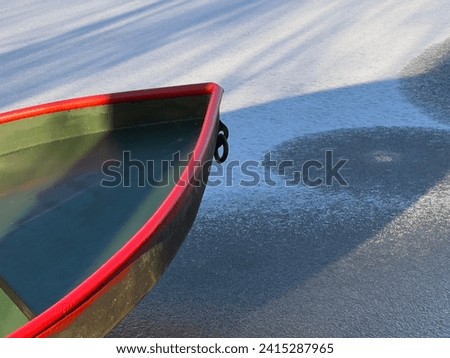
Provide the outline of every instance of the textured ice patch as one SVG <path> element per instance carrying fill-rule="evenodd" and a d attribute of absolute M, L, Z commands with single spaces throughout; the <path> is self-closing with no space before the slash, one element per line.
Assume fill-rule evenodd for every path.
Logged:
<path fill-rule="evenodd" d="M 444 123 L 450 124 L 450 39 L 432 46 L 410 62 L 401 73 L 401 86 L 408 99 L 423 109 L 432 117 Z"/>

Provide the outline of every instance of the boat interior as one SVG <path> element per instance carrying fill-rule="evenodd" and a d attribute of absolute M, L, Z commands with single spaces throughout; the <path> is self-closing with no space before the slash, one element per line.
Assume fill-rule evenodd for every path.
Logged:
<path fill-rule="evenodd" d="M 202 127 L 209 99 L 208 95 L 161 99 L 87 107 L 42 115 L 1 124 L 0 131 L 0 337 L 7 335 L 60 300 L 81 283 L 116 253 L 149 219 L 174 187 L 190 154 L 194 149 Z"/>

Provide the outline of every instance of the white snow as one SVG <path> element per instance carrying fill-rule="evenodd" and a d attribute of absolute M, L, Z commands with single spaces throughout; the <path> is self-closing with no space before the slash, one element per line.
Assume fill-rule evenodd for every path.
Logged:
<path fill-rule="evenodd" d="M 56 100 L 87 95 L 210 81 L 219 83 L 225 90 L 221 108 L 222 119 L 230 127 L 230 160 L 260 160 L 265 152 L 285 141 L 303 135 L 343 128 L 386 126 L 450 129 L 449 125 L 436 121 L 406 99 L 399 87 L 398 76 L 402 69 L 413 59 L 429 47 L 447 39 L 450 33 L 450 0 L 377 1 L 373 0 L 285 0 L 281 1 L 213 0 L 121 1 L 117 0 L 77 1 L 62 0 L 44 1 L 21 0 L 16 2 L 0 1 L 0 111 Z M 238 210 L 245 198 L 265 192 L 268 198 L 278 195 L 285 197 L 288 211 L 290 193 L 284 188 L 273 189 L 263 185 L 253 188 L 222 186 L 207 189 L 202 205 L 203 215 L 226 202 L 227 210 Z M 315 200 L 315 193 L 306 189 L 299 194 L 311 206 L 325 204 Z M 409 211 L 397 220 L 409 219 Z"/>
<path fill-rule="evenodd" d="M 284 1 L 275 3 L 271 1 L 128 1 L 84 1 L 74 2 L 61 0 L 44 2 L 24 1 L 0 2 L 2 10 L 0 40 L 2 91 L 1 106 L 3 110 L 33 103 L 100 92 L 118 91 L 193 82 L 215 81 L 222 85 L 227 92 L 223 105 L 224 112 L 235 110 L 288 97 L 392 79 L 415 56 L 434 43 L 444 40 L 448 36 L 450 3 L 446 1 L 419 0 L 402 3 L 390 1 Z"/>
<path fill-rule="evenodd" d="M 56 0 L 43 2 L 30 1 L 0 2 L 2 13 L 0 20 L 0 111 L 56 100 L 87 95 L 210 81 L 219 83 L 225 90 L 221 108 L 222 118 L 231 130 L 229 160 L 261 160 L 264 153 L 284 141 L 306 134 L 344 128 L 384 126 L 408 126 L 443 128 L 449 127 L 433 120 L 406 99 L 399 89 L 398 74 L 411 60 L 430 46 L 446 39 L 450 32 L 450 2 L 443 0 L 415 0 L 406 2 L 345 0 L 339 1 L 248 1 L 244 0 L 220 1 L 193 0 L 185 1 L 81 1 Z M 206 190 L 203 206 L 213 207 L 232 192 L 245 196 L 252 192 L 272 189 L 262 185 L 254 188 L 220 186 Z M 234 183 L 238 183 L 241 174 L 234 169 Z"/>
<path fill-rule="evenodd" d="M 84 1 L 74 2 L 62 0 L 43 2 L 26 1 L 10 2 L 1 1 L 0 38 L 0 110 L 7 110 L 38 103 L 91 94 L 209 81 L 216 81 L 226 90 L 222 106 L 223 117 L 233 129 L 232 143 L 232 157 L 255 159 L 265 148 L 300 134 L 339 128 L 384 125 L 438 126 L 405 100 L 399 92 L 395 79 L 399 71 L 415 56 L 431 45 L 445 39 L 450 29 L 450 3 L 446 1 L 417 0 L 408 2 L 380 1 L 235 1 Z M 244 110 L 260 104 L 261 110 Z"/>
<path fill-rule="evenodd" d="M 288 1 L 195 1 L 83 1 L 75 2 L 61 0 L 44 2 L 25 1 L 1 2 L 2 16 L 0 20 L 0 111 L 44 102 L 85 95 L 208 81 L 215 81 L 225 88 L 222 106 L 223 117 L 232 129 L 231 144 L 231 159 L 259 159 L 265 149 L 298 135 L 331 129 L 388 125 L 441 127 L 404 99 L 395 80 L 400 70 L 415 56 L 431 45 L 445 39 L 450 29 L 450 2 L 419 0 L 404 3 L 389 1 Z"/>

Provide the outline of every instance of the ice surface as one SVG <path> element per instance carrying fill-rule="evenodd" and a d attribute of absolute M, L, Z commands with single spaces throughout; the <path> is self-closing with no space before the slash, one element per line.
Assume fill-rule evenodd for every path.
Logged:
<path fill-rule="evenodd" d="M 17 1 L 13 3 L 1 1 L 0 36 L 0 110 L 77 96 L 214 80 L 225 88 L 221 116 L 231 131 L 229 160 L 261 160 L 268 150 L 283 154 L 282 147 L 302 145 L 315 138 L 334 138 L 333 146 L 358 153 L 359 147 L 352 148 L 348 141 L 365 133 L 379 134 L 381 140 L 367 143 L 377 159 L 398 158 L 382 151 L 383 138 L 406 160 L 415 160 L 408 152 L 411 136 L 431 147 L 416 148 L 416 168 L 427 170 L 426 159 L 439 169 L 432 181 L 411 186 L 408 176 L 399 176 L 397 193 L 387 181 L 381 181 L 373 194 L 361 198 L 352 189 L 332 194 L 320 189 L 272 187 L 263 184 L 250 188 L 223 185 L 207 188 L 197 221 L 187 241 L 160 284 L 113 334 L 124 336 L 278 336 L 449 336 L 449 272 L 450 238 L 448 197 L 449 163 L 442 155 L 432 156 L 427 149 L 447 150 L 449 122 L 441 119 L 446 100 L 423 106 L 424 91 L 433 91 L 436 74 L 444 73 L 450 56 L 443 44 L 450 34 L 450 2 L 442 0 L 382 1 L 243 1 L 90 1 L 60 0 L 56 2 Z M 437 99 L 449 96 L 449 82 L 441 79 Z M 438 55 L 432 50 L 432 68 L 422 56 L 430 48 L 440 48 Z M 375 161 L 366 163 L 369 172 L 374 170 Z"/>

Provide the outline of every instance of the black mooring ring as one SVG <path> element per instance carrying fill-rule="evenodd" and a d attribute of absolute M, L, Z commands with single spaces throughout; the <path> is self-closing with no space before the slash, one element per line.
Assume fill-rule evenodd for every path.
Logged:
<path fill-rule="evenodd" d="M 215 159 L 219 164 L 224 162 L 227 159 L 229 151 L 229 147 L 227 139 L 224 133 L 218 133 L 217 136 L 216 144 L 214 153 L 214 157 Z M 223 147 L 223 152 L 221 156 L 219 152 L 220 147 Z"/>

